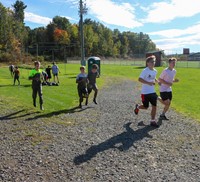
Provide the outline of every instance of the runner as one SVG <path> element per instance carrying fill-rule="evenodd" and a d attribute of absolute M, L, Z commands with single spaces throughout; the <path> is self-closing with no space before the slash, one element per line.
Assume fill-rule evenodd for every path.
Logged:
<path fill-rule="evenodd" d="M 87 74 L 85 72 L 85 68 L 86 67 L 82 66 L 81 65 L 80 70 L 81 73 L 77 75 L 76 82 L 77 83 L 78 83 L 77 87 L 79 98 L 79 108 L 82 108 L 83 97 L 84 98 L 85 96 L 86 100 L 85 105 L 89 104 L 88 103 L 88 97 L 87 82 L 88 84 Z"/>
<path fill-rule="evenodd" d="M 168 68 L 164 69 L 161 74 L 158 80 L 161 84 L 160 85 L 160 97 L 158 97 L 158 99 L 164 106 L 163 111 L 159 118 L 159 119 L 164 120 L 169 120 L 165 115 L 169 108 L 171 103 L 172 97 L 172 88 L 171 88 L 174 82 L 178 82 L 179 81 L 178 79 L 174 79 L 176 74 L 176 70 L 174 68 L 176 64 L 177 59 L 172 57 L 168 60 L 168 64 L 169 64 Z"/>
<path fill-rule="evenodd" d="M 155 120 L 156 111 L 157 107 L 157 95 L 155 91 L 155 84 L 157 80 L 156 79 L 157 70 L 155 69 L 154 68 L 156 59 L 155 56 L 149 56 L 148 58 L 147 56 L 146 62 L 147 66 L 141 73 L 138 80 L 142 83 L 142 88 L 141 93 L 142 103 L 144 104 L 140 105 L 136 104 L 134 111 L 137 116 L 139 109 L 148 109 L 149 105 L 150 102 L 152 106 L 151 114 L 151 118 L 150 125 L 156 127 L 158 127 L 159 126 Z"/>
<path fill-rule="evenodd" d="M 35 108 L 36 106 L 36 102 L 37 92 L 39 96 L 40 108 L 42 110 L 44 110 L 43 106 L 43 102 L 42 85 L 42 81 L 44 80 L 43 76 L 42 71 L 40 68 L 40 63 L 39 61 L 35 61 L 34 63 L 35 67 L 35 69 L 31 70 L 29 77 L 29 80 L 32 80 L 32 92 L 33 104 Z"/>
<path fill-rule="evenodd" d="M 94 96 L 93 101 L 96 105 L 97 103 L 96 99 L 98 92 L 98 88 L 96 82 L 96 78 L 100 77 L 99 76 L 99 74 L 97 70 L 98 70 L 98 66 L 97 64 L 93 64 L 92 66 L 92 70 L 88 73 L 88 77 L 89 83 L 87 87 L 88 91 L 88 95 L 89 94 L 93 91 L 91 90 L 94 90 Z"/>

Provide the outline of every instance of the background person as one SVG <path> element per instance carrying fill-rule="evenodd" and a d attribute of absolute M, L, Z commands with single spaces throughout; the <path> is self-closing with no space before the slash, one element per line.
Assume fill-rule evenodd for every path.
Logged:
<path fill-rule="evenodd" d="M 57 66 L 55 62 L 53 62 L 52 71 L 53 76 L 54 80 L 55 83 L 56 81 L 55 80 L 55 76 L 57 80 L 57 83 L 59 83 L 58 73 L 60 73 L 59 67 Z"/>
<path fill-rule="evenodd" d="M 16 79 L 18 81 L 18 85 L 20 85 L 19 76 L 20 76 L 20 72 L 17 66 L 16 66 L 13 72 L 14 78 L 14 84 L 12 85 L 15 85 Z"/>
<path fill-rule="evenodd" d="M 14 65 L 10 65 L 9 68 L 9 72 L 10 70 L 11 77 L 13 77 L 14 69 Z"/>
<path fill-rule="evenodd" d="M 47 81 L 50 82 L 51 76 L 51 68 L 49 64 L 48 66 L 45 71 L 46 71 L 46 72 L 48 76 Z"/>

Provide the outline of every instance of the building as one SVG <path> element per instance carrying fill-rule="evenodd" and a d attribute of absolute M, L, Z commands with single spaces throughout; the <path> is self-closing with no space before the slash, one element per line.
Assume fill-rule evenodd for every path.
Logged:
<path fill-rule="evenodd" d="M 196 52 L 198 53 L 192 53 L 188 55 L 188 61 L 200 61 L 200 52 Z"/>
<path fill-rule="evenodd" d="M 157 67 L 161 66 L 162 59 L 162 55 L 164 51 L 165 50 L 160 50 L 162 51 L 151 51 L 146 53 L 146 57 L 148 57 L 152 55 L 154 55 L 156 58 L 156 62 L 155 67 Z"/>

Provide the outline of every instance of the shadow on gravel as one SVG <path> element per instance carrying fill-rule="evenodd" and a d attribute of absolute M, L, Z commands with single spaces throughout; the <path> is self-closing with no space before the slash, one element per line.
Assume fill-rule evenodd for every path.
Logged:
<path fill-rule="evenodd" d="M 9 120 L 19 118 L 25 117 L 30 115 L 39 113 L 40 112 L 35 112 L 27 113 L 19 115 L 18 114 L 23 112 L 27 110 L 22 109 L 24 110 L 20 110 L 16 112 L 9 114 L 5 116 L 0 117 L 0 120 Z"/>
<path fill-rule="evenodd" d="M 81 112 L 87 109 L 89 109 L 92 107 L 88 107 L 81 109 L 78 107 L 73 107 L 75 108 L 67 109 L 63 110 L 55 111 L 48 113 L 40 115 L 35 116 L 31 118 L 27 118 L 26 121 L 33 120 L 41 118 L 48 118 L 53 116 L 57 116 L 57 115 L 70 113 Z"/>
<path fill-rule="evenodd" d="M 148 138 L 152 138 L 151 134 L 150 136 L 149 133 L 149 132 L 158 128 L 153 127 L 149 125 L 144 125 L 143 121 L 138 124 L 140 126 L 144 126 L 143 128 L 139 128 L 139 129 L 135 131 L 130 127 L 131 123 L 131 122 L 124 124 L 124 129 L 125 127 L 126 131 L 122 133 L 112 137 L 105 141 L 97 145 L 94 145 L 87 149 L 85 153 L 85 154 L 80 155 L 75 157 L 74 159 L 74 163 L 75 165 L 79 165 L 90 160 L 94 157 L 99 153 L 109 149 L 113 148 L 117 149 L 121 151 L 125 151 L 127 150 L 134 145 L 134 142 L 141 140 L 146 137 Z M 160 126 L 162 123 L 161 119 L 158 123 Z M 116 146 L 117 144 L 121 144 L 120 146 Z"/>

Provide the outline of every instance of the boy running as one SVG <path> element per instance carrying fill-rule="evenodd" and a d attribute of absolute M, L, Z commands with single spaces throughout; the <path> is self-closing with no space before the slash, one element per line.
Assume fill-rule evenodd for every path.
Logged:
<path fill-rule="evenodd" d="M 156 111 L 157 103 L 157 95 L 155 91 L 155 86 L 157 70 L 155 69 L 154 68 L 156 59 L 155 56 L 149 56 L 148 58 L 147 56 L 146 62 L 147 66 L 141 73 L 138 80 L 142 83 L 142 88 L 141 93 L 142 103 L 144 104 L 140 105 L 136 104 L 134 111 L 137 116 L 139 109 L 148 109 L 149 105 L 150 102 L 152 106 L 151 114 L 151 118 L 150 125 L 156 127 L 158 127 L 158 125 L 155 120 Z"/>
<path fill-rule="evenodd" d="M 35 61 L 34 63 L 35 67 L 35 69 L 31 70 L 29 77 L 29 80 L 32 80 L 32 92 L 33 104 L 35 108 L 36 106 L 36 102 L 37 92 L 39 96 L 40 108 L 41 110 L 45 110 L 44 109 L 42 105 L 43 105 L 43 99 L 42 95 L 43 97 L 42 90 L 42 81 L 44 80 L 43 76 L 42 71 L 40 68 L 40 63 L 39 61 Z"/>
<path fill-rule="evenodd" d="M 87 83 L 88 83 L 87 74 L 85 72 L 85 68 L 86 67 L 82 66 L 81 65 L 80 70 L 81 73 L 77 75 L 76 82 L 77 83 L 78 83 L 77 87 L 79 98 L 79 108 L 82 108 L 83 97 L 84 98 L 85 96 L 86 100 L 85 105 L 89 104 L 88 103 L 88 98 Z"/>
<path fill-rule="evenodd" d="M 161 114 L 159 119 L 164 120 L 169 120 L 165 115 L 165 114 L 168 110 L 170 106 L 172 98 L 172 90 L 171 86 L 173 85 L 173 82 L 177 82 L 179 81 L 178 79 L 174 79 L 176 74 L 176 70 L 174 68 L 176 64 L 177 59 L 175 58 L 170 58 L 168 61 L 169 65 L 168 68 L 164 69 L 161 74 L 158 80 L 159 80 L 160 84 L 160 93 L 161 99 L 159 96 L 158 99 L 163 105 L 164 103 L 164 108 L 162 114 Z"/>
<path fill-rule="evenodd" d="M 12 85 L 15 85 L 16 79 L 18 81 L 18 85 L 20 85 L 19 77 L 20 73 L 20 72 L 17 66 L 16 66 L 13 72 L 14 78 L 14 84 Z"/>
<path fill-rule="evenodd" d="M 88 73 L 88 77 L 89 83 L 87 89 L 88 87 L 88 93 L 89 95 L 92 91 L 93 89 L 94 91 L 94 96 L 93 101 L 96 105 L 97 103 L 96 99 L 98 92 L 98 88 L 96 84 L 96 78 L 100 77 L 99 76 L 99 74 L 97 70 L 98 70 L 98 66 L 97 64 L 93 64 L 92 66 L 92 70 Z"/>

